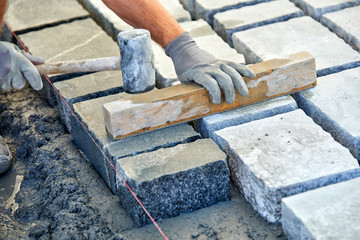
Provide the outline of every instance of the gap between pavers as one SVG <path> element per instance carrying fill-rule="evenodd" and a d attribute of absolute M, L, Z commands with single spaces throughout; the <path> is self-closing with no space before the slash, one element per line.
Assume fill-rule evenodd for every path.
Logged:
<path fill-rule="evenodd" d="M 14 31 L 21 31 L 30 29 L 34 28 L 38 28 L 45 25 L 53 24 L 59 22 L 68 21 L 69 19 L 73 19 L 81 17 L 88 16 L 89 14 L 77 1 L 73 0 L 64 0 L 60 1 L 56 0 L 34 0 L 30 1 L 26 0 L 9 0 L 8 3 L 9 6 L 6 14 L 5 19 L 12 29 Z"/>
<path fill-rule="evenodd" d="M 124 157 L 133 156 L 165 147 L 172 147 L 180 143 L 185 143 L 194 141 L 202 137 L 189 125 L 185 123 L 151 132 L 115 141 L 111 139 L 106 132 L 103 115 L 103 104 L 121 99 L 130 95 L 125 93 L 117 94 L 76 103 L 73 106 L 78 119 L 72 116 L 71 120 L 72 126 L 72 134 L 75 143 L 78 147 L 92 163 L 112 191 L 116 194 L 115 181 L 115 171 L 111 165 L 115 166 L 115 161 Z M 94 143 L 88 134 L 77 120 L 80 120 L 97 144 Z M 101 151 L 103 151 L 111 162 L 111 164 L 106 160 Z"/>
<path fill-rule="evenodd" d="M 262 2 L 273 1 L 271 0 L 227 0 L 223 1 L 213 0 L 196 0 L 195 5 L 196 3 L 195 10 L 195 17 L 197 18 L 201 18 L 205 20 L 211 25 L 213 25 L 214 15 L 219 12 L 223 12 L 229 10 L 257 4 Z"/>
<path fill-rule="evenodd" d="M 279 114 L 291 111 L 298 109 L 297 105 L 294 99 L 290 96 L 284 96 L 262 102 L 257 103 L 242 107 L 222 113 L 211 115 L 195 121 L 194 122 L 195 129 L 205 138 L 212 138 L 218 145 L 220 144 L 215 131 L 229 127 L 239 125 L 256 120 L 273 116 Z"/>
<path fill-rule="evenodd" d="M 349 46 L 335 34 L 331 32 L 324 26 L 310 17 L 306 16 L 288 20 L 284 22 L 275 23 L 239 32 L 233 34 L 232 38 L 234 46 L 238 52 L 244 54 L 247 63 L 256 63 L 258 62 L 289 55 L 289 54 L 302 51 L 307 51 L 315 57 L 317 68 L 317 75 L 322 76 L 348 69 L 360 66 L 360 54 Z"/>
<path fill-rule="evenodd" d="M 358 203 L 360 196 L 360 177 L 352 180 L 331 185 L 282 199 L 282 216 L 283 214 L 282 225 L 283 229 L 286 235 L 289 239 L 340 239 L 355 240 L 359 239 L 360 233 L 360 209 Z"/>
<path fill-rule="evenodd" d="M 332 1 L 324 0 L 289 0 L 293 2 L 299 7 L 308 15 L 312 17 L 317 20 L 320 20 L 321 16 L 326 13 L 340 10 L 349 7 L 355 6 L 360 4 L 360 0 L 330 0 Z"/>
<path fill-rule="evenodd" d="M 279 222 L 281 218 L 281 199 L 286 197 L 330 184 L 347 180 L 360 176 L 359 164 L 349 151 L 333 139 L 330 134 L 324 131 L 316 124 L 301 110 L 294 111 L 220 130 L 214 133 L 220 138 L 220 148 L 226 152 L 228 159 L 228 164 L 232 180 L 257 212 L 271 222 Z"/>
<path fill-rule="evenodd" d="M 315 88 L 298 93 L 294 95 L 299 107 L 303 109 L 306 113 L 308 115 L 327 132 L 331 133 L 335 140 L 347 147 L 356 158 L 360 161 L 360 127 L 359 123 L 360 115 L 360 96 L 359 92 L 360 86 L 360 67 L 318 78 L 318 84 Z"/>
<path fill-rule="evenodd" d="M 285 21 L 295 17 L 299 17 L 304 15 L 303 11 L 298 8 L 292 3 L 287 0 L 277 0 L 268 2 L 260 3 L 256 5 L 247 6 L 237 9 L 230 10 L 223 12 L 218 13 L 214 15 L 214 24 L 213 22 L 214 30 L 231 46 L 233 46 L 231 37 L 233 33 L 257 27 L 277 22 Z"/>
<path fill-rule="evenodd" d="M 355 7 L 347 8 L 346 9 L 331 13 L 326 14 L 321 17 L 321 23 L 328 27 L 332 31 L 334 32 L 346 42 L 359 52 L 360 52 L 360 29 L 359 25 L 360 19 L 360 6 Z"/>
<path fill-rule="evenodd" d="M 157 220 L 176 216 L 213 205 L 219 202 L 230 200 L 231 196 L 231 188 L 228 168 L 226 162 L 226 156 L 211 139 L 201 139 L 194 142 L 185 144 L 181 144 L 171 148 L 160 149 L 154 152 L 141 154 L 133 157 L 124 158 L 117 160 L 116 167 L 122 178 L 117 176 L 117 183 L 119 196 L 122 204 L 134 221 L 140 226 L 151 222 L 149 218 L 131 194 L 123 182 L 123 179 L 127 184 L 135 193 L 152 217 Z"/>

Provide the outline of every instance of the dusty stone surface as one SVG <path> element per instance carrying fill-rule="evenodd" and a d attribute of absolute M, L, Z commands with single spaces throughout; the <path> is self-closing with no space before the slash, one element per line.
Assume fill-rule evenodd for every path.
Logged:
<path fill-rule="evenodd" d="M 224 1 L 210 0 L 197 0 L 195 4 L 196 4 L 195 8 L 196 16 L 197 18 L 201 18 L 207 20 L 212 26 L 213 22 L 213 18 L 215 14 L 219 12 L 223 12 L 231 9 L 240 8 L 245 6 L 252 5 L 263 2 L 269 1 L 271 0 L 228 0 Z"/>
<path fill-rule="evenodd" d="M 360 87 L 360 68 L 356 68 L 318 78 L 318 86 L 313 89 L 301 92 L 295 95 L 300 108 L 301 108 L 318 124 L 335 138 L 339 142 L 348 148 L 356 158 L 360 161 L 360 127 L 357 123 L 360 118 L 360 109 L 356 107 L 360 105 L 360 98 L 358 90 Z"/>
<path fill-rule="evenodd" d="M 88 157 L 112 191 L 116 192 L 115 185 L 115 172 L 111 164 L 115 165 L 116 160 L 124 157 L 131 156 L 155 150 L 162 147 L 169 147 L 174 146 L 180 143 L 190 142 L 200 138 L 200 135 L 194 131 L 192 127 L 186 123 L 171 127 L 157 130 L 152 132 L 115 141 L 111 140 L 106 131 L 103 116 L 102 105 L 106 103 L 121 99 L 129 95 L 125 93 L 116 94 L 104 97 L 81 102 L 74 104 L 74 109 L 79 118 L 90 133 L 92 137 L 103 152 L 100 151 L 96 145 L 76 119 L 72 116 L 72 132 L 74 137 L 74 141 L 80 149 Z M 106 157 L 102 154 L 105 152 Z"/>
<path fill-rule="evenodd" d="M 335 184 L 286 198 L 282 199 L 282 215 L 283 213 L 282 225 L 285 232 L 289 239 L 358 239 L 360 232 L 360 209 L 357 203 L 360 196 L 359 183 L 360 185 L 360 178 L 356 178 L 345 182 Z"/>
<path fill-rule="evenodd" d="M 334 0 L 330 1 L 324 0 L 290 0 L 292 1 L 303 10 L 306 14 L 311 16 L 316 19 L 319 20 L 322 15 L 326 13 L 340 10 L 349 7 L 355 6 L 360 4 L 360 0 Z"/>
<path fill-rule="evenodd" d="M 309 17 L 298 17 L 285 22 L 281 22 L 255 28 L 233 34 L 232 40 L 237 51 L 245 55 L 247 62 L 254 63 L 279 57 L 302 51 L 307 51 L 315 57 L 316 61 L 318 76 L 326 75 L 346 69 L 358 66 L 360 63 L 360 54 L 356 51 L 318 22 Z"/>
<path fill-rule="evenodd" d="M 245 197 L 260 214 L 270 222 L 279 222 L 281 218 L 281 198 L 289 196 L 327 185 L 351 179 L 360 176 L 360 169 L 357 161 L 347 149 L 343 147 L 317 125 L 301 110 L 296 110 L 291 112 L 233 127 L 226 128 L 214 133 L 221 138 L 221 148 L 228 154 L 228 163 L 233 181 Z"/>
<path fill-rule="evenodd" d="M 194 19 L 196 14 L 195 11 L 196 0 L 180 0 L 180 2 L 184 7 L 190 14 L 192 19 Z"/>
<path fill-rule="evenodd" d="M 343 10 L 323 15 L 321 19 L 321 23 L 327 26 L 330 30 L 334 32 L 343 39 L 355 49 L 360 52 L 360 28 L 357 26 L 360 21 L 360 6 L 355 7 L 347 8 Z"/>
<path fill-rule="evenodd" d="M 302 16 L 304 13 L 292 3 L 287 0 L 280 0 L 276 1 L 273 1 L 261 3 L 254 5 L 226 11 L 218 13 L 214 15 L 214 29 L 223 39 L 231 44 L 231 37 L 234 32 L 241 31 L 276 22 L 285 21 L 291 18 Z"/>
<path fill-rule="evenodd" d="M 205 117 L 201 119 L 195 121 L 196 129 L 200 132 L 203 137 L 209 137 L 213 139 L 216 143 L 219 143 L 217 136 L 214 132 L 228 127 L 242 124 L 256 120 L 272 116 L 278 114 L 287 112 L 292 111 L 298 108 L 296 103 L 294 99 L 290 96 L 285 96 L 274 99 L 262 102 L 239 108 L 222 113 L 217 114 L 210 116 Z"/>
<path fill-rule="evenodd" d="M 91 19 L 85 19 L 47 28 L 37 31 L 30 32 L 19 36 L 31 53 L 35 55 L 43 57 L 47 62 L 51 62 L 75 60 L 112 56 L 120 56 L 118 44 L 114 41 Z M 52 86 L 49 83 L 47 79 L 43 78 L 44 87 L 41 91 L 50 104 L 56 105 L 55 96 Z M 71 74 L 60 77 L 50 76 L 50 80 L 53 82 L 60 80 L 68 79 L 79 75 L 75 74 Z M 114 81 L 112 83 L 114 84 L 111 89 L 119 85 Z M 113 73 L 116 78 L 117 73 Z"/>
<path fill-rule="evenodd" d="M 23 0 L 9 0 L 9 7 L 6 14 L 6 20 L 8 24 L 9 24 L 13 31 L 19 31 L 31 28 L 40 27 L 47 24 L 51 24 L 72 19 L 87 16 L 90 14 L 75 0 L 65 0 L 61 1 L 53 0 L 35 0 L 31 1 Z"/>
<path fill-rule="evenodd" d="M 135 222 L 140 226 L 151 222 L 149 218 L 136 201 L 131 195 L 127 194 L 128 190 L 123 181 L 123 179 L 143 202 L 145 207 L 155 220 L 177 216 L 183 213 L 189 212 L 216 204 L 218 202 L 230 200 L 231 191 L 229 173 L 226 162 L 226 156 L 211 139 L 202 139 L 191 143 L 178 145 L 172 148 L 160 149 L 156 151 L 118 160 L 116 166 L 117 171 L 121 177 L 117 176 L 117 183 L 119 195 L 122 203 Z"/>
<path fill-rule="evenodd" d="M 191 20 L 191 17 L 189 12 L 185 10 L 183 6 L 180 4 L 179 0 L 159 0 L 159 1 L 167 10 L 178 22 L 189 21 Z"/>

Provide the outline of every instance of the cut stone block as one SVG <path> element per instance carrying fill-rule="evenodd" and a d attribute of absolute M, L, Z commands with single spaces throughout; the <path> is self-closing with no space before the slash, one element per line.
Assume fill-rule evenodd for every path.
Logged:
<path fill-rule="evenodd" d="M 120 56 L 118 44 L 114 41 L 91 19 L 85 19 L 83 20 L 79 20 L 69 23 L 47 28 L 40 30 L 18 35 L 25 44 L 33 55 L 41 56 L 48 62 L 52 62 L 74 60 L 113 56 Z M 43 80 L 44 86 L 41 91 L 47 100 L 51 105 L 56 105 L 55 96 L 53 91 L 53 87 L 49 84 L 47 80 Z M 116 81 L 112 81 L 113 84 L 110 88 L 118 87 L 121 82 Z M 58 78 L 53 75 L 49 77 L 52 82 L 56 82 Z M 118 73 L 110 73 L 110 75 L 114 74 L 112 78 L 119 80 Z M 71 78 L 75 75 L 71 74 L 69 75 L 64 75 L 63 79 Z M 103 85 L 109 86 L 109 83 Z M 100 75 L 105 78 L 105 75 Z"/>
<path fill-rule="evenodd" d="M 90 74 L 67 80 L 56 82 L 53 84 L 62 97 L 61 99 L 58 94 L 55 94 L 57 104 L 58 113 L 68 132 L 71 132 L 71 117 L 72 113 L 69 107 L 72 107 L 74 103 L 109 95 L 119 93 L 124 91 L 123 87 L 122 76 L 121 71 L 109 71 L 105 72 L 101 72 Z"/>
<path fill-rule="evenodd" d="M 292 3 L 287 0 L 279 0 L 277 1 L 272 1 L 259 4 L 251 6 L 243 7 L 239 9 L 229 10 L 224 12 L 218 13 L 214 15 L 214 30 L 226 41 L 232 46 L 231 37 L 233 33 L 265 25 L 272 23 L 283 21 L 296 17 L 302 16 L 305 14 Z"/>
<path fill-rule="evenodd" d="M 133 29 L 134 28 L 121 19 L 100 0 L 78 0 L 90 13 L 91 17 L 101 26 L 102 26 L 107 33 L 115 40 L 116 40 L 119 32 Z M 177 21 L 181 22 L 182 21 L 190 21 L 190 15 L 181 5 L 177 0 L 160 0 L 161 3 Z"/>
<path fill-rule="evenodd" d="M 238 52 L 244 54 L 247 63 L 254 63 L 270 59 L 288 55 L 295 52 L 303 51 L 307 51 L 315 57 L 317 68 L 317 75 L 320 76 L 326 75 L 346 69 L 360 66 L 360 54 L 318 22 L 308 16 L 288 20 L 287 22 L 281 22 L 255 28 L 233 34 L 232 38 L 234 46 Z"/>
<path fill-rule="evenodd" d="M 90 14 L 75 0 L 64 0 L 60 1 L 56 0 L 34 0 L 30 1 L 26 0 L 9 0 L 9 6 L 5 18 L 7 23 L 9 24 L 13 31 L 18 31 L 39 27 L 46 25 L 81 17 L 87 16 Z"/>
<path fill-rule="evenodd" d="M 231 177 L 236 185 L 257 212 L 271 222 L 279 222 L 281 218 L 281 199 L 296 194 L 334 183 L 351 179 L 360 176 L 360 170 L 357 160 L 351 155 L 349 151 L 333 139 L 330 134 L 324 131 L 300 110 L 296 110 L 291 112 L 255 121 L 238 126 L 226 128 L 216 132 L 220 139 L 221 147 L 227 154 Z"/>
<path fill-rule="evenodd" d="M 360 178 L 324 187 L 286 198 L 282 199 L 282 227 L 288 239 L 343 239 L 354 240 L 359 239 L 360 233 L 360 209 L 358 205 L 358 201 L 360 197 Z"/>
<path fill-rule="evenodd" d="M 360 52 L 360 29 L 359 25 L 360 19 L 360 6 L 356 6 L 358 7 L 347 8 L 343 10 L 336 12 L 325 14 L 321 19 L 321 23 L 327 26 L 330 30 L 334 32 L 343 39 L 355 49 Z"/>
<path fill-rule="evenodd" d="M 134 221 L 140 226 L 151 222 L 146 214 L 131 194 L 123 182 L 123 179 L 142 202 L 146 209 L 155 220 L 172 217 L 206 207 L 222 201 L 230 200 L 231 196 L 231 192 L 229 173 L 226 162 L 226 156 L 211 139 L 202 139 L 191 143 L 177 145 L 176 147 L 160 149 L 154 152 L 141 154 L 133 157 L 123 158 L 117 161 L 116 168 L 121 178 L 117 175 L 117 181 L 118 191 L 122 204 Z"/>
<path fill-rule="evenodd" d="M 301 108 L 318 124 L 325 130 L 330 133 L 334 138 L 336 140 L 348 148 L 355 157 L 360 161 L 360 125 L 358 124 L 360 117 L 360 97 L 359 93 L 360 85 L 360 68 L 356 68 L 333 74 L 327 76 L 318 78 L 318 86 L 313 89 L 305 91 L 295 94 L 296 99 L 300 108 Z"/>
<path fill-rule="evenodd" d="M 195 9 L 196 14 L 196 18 L 201 18 L 207 21 L 211 26 L 213 23 L 214 15 L 219 12 L 223 12 L 229 10 L 239 8 L 246 6 L 252 5 L 263 2 L 270 1 L 272 0 L 228 0 L 224 1 L 212 0 L 197 0 L 195 4 L 196 4 Z"/>
<path fill-rule="evenodd" d="M 87 157 L 92 163 L 112 191 L 116 193 L 115 182 L 115 172 L 109 162 L 115 167 L 115 161 L 121 158 L 155 150 L 164 147 L 170 147 L 182 143 L 191 142 L 201 137 L 189 124 L 182 124 L 172 127 L 162 129 L 148 133 L 131 137 L 116 141 L 111 140 L 106 131 L 103 116 L 103 104 L 120 99 L 130 95 L 125 93 L 117 94 L 76 103 L 73 105 L 75 113 L 81 122 L 95 141 L 90 138 L 88 134 L 80 124 L 79 121 L 72 116 L 71 120 L 72 126 L 72 134 L 75 142 L 78 147 Z M 108 159 L 104 157 L 103 152 Z"/>
<path fill-rule="evenodd" d="M 219 142 L 214 132 L 225 128 L 242 124 L 256 120 L 295 110 L 297 109 L 297 105 L 294 99 L 290 96 L 281 97 L 258 103 L 236 109 L 222 113 L 210 116 L 194 121 L 196 130 L 200 132 L 203 137 L 208 137 L 212 138 L 215 142 L 219 144 Z"/>
<path fill-rule="evenodd" d="M 182 27 L 187 31 L 188 31 L 199 47 L 210 53 L 219 59 L 237 62 L 245 64 L 245 60 L 244 56 L 238 53 L 219 37 L 204 20 L 200 20 L 196 21 L 185 22 L 181 23 Z M 153 42 L 153 49 L 155 57 L 155 67 L 157 71 L 156 76 L 156 83 L 158 88 L 162 88 L 177 84 L 181 83 L 177 80 L 177 76 L 171 58 L 166 55 L 164 50 L 160 46 Z"/>
<path fill-rule="evenodd" d="M 184 7 L 184 8 L 188 10 L 190 14 L 192 19 L 195 19 L 195 12 L 196 0 L 180 0 L 180 2 Z"/>
<path fill-rule="evenodd" d="M 340 10 L 345 8 L 354 6 L 360 4 L 360 0 L 330 0 L 332 1 L 324 0 L 290 0 L 293 2 L 303 10 L 306 14 L 311 16 L 317 20 L 319 20 L 322 15 L 326 13 Z"/>

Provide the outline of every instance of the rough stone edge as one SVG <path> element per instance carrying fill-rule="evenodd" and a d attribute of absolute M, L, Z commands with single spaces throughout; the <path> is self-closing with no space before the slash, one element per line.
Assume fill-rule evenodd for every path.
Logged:
<path fill-rule="evenodd" d="M 360 137 L 355 137 L 342 128 L 319 108 L 309 100 L 300 93 L 295 93 L 294 98 L 298 105 L 308 116 L 312 118 L 315 123 L 319 125 L 327 132 L 331 134 L 334 139 L 345 147 L 349 149 L 352 155 L 360 162 Z"/>

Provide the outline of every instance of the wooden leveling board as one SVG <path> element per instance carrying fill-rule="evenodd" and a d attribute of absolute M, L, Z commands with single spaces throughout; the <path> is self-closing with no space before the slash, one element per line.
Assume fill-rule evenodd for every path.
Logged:
<path fill-rule="evenodd" d="M 237 94 L 234 104 L 228 104 L 224 101 L 220 104 L 215 104 L 211 103 L 208 93 L 203 87 L 193 83 L 182 84 L 141 94 L 137 94 L 124 99 L 108 103 L 103 105 L 105 124 L 107 132 L 112 139 L 119 139 L 188 121 L 194 120 L 202 117 L 258 102 L 311 88 L 316 85 L 316 71 L 315 60 L 313 56 L 306 52 L 301 52 L 289 56 L 285 58 L 274 59 L 247 66 L 257 74 L 255 79 L 244 78 L 250 93 L 245 98 Z"/>

